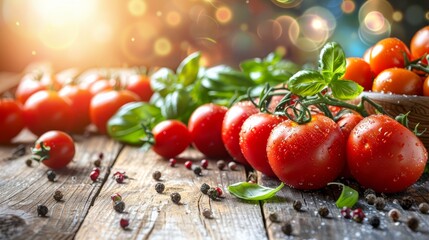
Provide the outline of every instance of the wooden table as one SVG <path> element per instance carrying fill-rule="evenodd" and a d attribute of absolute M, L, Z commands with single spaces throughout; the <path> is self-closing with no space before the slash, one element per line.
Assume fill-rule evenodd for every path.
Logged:
<path fill-rule="evenodd" d="M 340 188 L 331 187 L 318 191 L 305 192 L 285 187 L 274 197 L 266 201 L 243 201 L 228 193 L 226 187 L 233 183 L 247 180 L 249 170 L 240 165 L 237 171 L 216 169 L 216 159 L 210 159 L 209 167 L 200 177 L 184 167 L 184 161 L 191 160 L 198 165 L 203 156 L 191 147 L 179 157 L 176 167 L 170 167 L 167 160 L 161 158 L 151 151 L 144 151 L 138 147 L 122 145 L 105 136 L 93 134 L 86 136 L 74 136 L 76 142 L 77 152 L 73 162 L 65 168 L 57 171 L 57 181 L 53 182 L 49 181 L 46 175 L 47 168 L 42 164 L 29 167 L 24 163 L 29 157 L 29 150 L 36 138 L 27 132 L 23 132 L 16 140 L 16 144 L 0 147 L 0 239 L 255 239 L 283 239 L 287 238 L 310 239 L 429 239 L 429 215 L 419 213 L 417 204 L 429 201 L 429 186 L 427 175 L 406 191 L 400 194 L 386 196 L 387 204 L 384 210 L 380 211 L 367 204 L 361 196 L 356 207 L 362 208 L 368 217 L 361 224 L 342 217 L 335 203 L 340 193 Z M 199 191 L 202 183 L 221 187 L 225 193 L 223 198 L 214 201 Z M 98 182 L 92 182 L 89 176 L 94 166 L 93 161 L 101 153 L 105 154 L 101 166 L 101 173 Z M 115 193 L 121 194 L 126 205 L 125 213 L 118 213 L 113 208 L 110 196 Z M 152 172 L 159 170 L 162 174 L 162 181 L 166 187 L 165 193 L 159 194 L 153 188 L 157 182 L 152 177 Z M 412 196 L 417 201 L 410 210 L 403 210 L 396 200 L 406 196 Z M 24 144 L 27 151 L 26 155 L 13 159 L 8 158 L 19 144 Z M 267 178 L 259 174 L 258 181 L 261 185 L 275 187 L 280 184 L 278 180 Z M 421 223 L 416 232 L 408 228 L 406 222 L 411 215 L 417 217 Z M 118 184 L 112 177 L 116 171 L 125 171 L 129 178 L 122 184 Z M 402 215 L 399 222 L 393 223 L 388 216 L 388 211 L 394 208 L 398 208 Z M 368 218 L 375 215 L 380 216 L 381 226 L 375 230 L 368 222 Z M 45 204 L 49 209 L 47 217 L 39 217 L 36 210 L 38 204 Z M 280 227 L 288 221 L 292 224 L 292 235 L 287 237 Z M 321 218 L 316 210 L 325 205 L 330 211 L 328 218 Z M 172 192 L 179 192 L 182 197 L 180 204 L 174 204 L 169 197 Z M 130 226 L 125 230 L 120 227 L 119 222 L 122 217 L 129 218 Z M 55 190 L 61 190 L 64 195 L 63 201 L 57 202 L 53 197 Z M 303 205 L 301 212 L 294 210 L 291 203 L 295 200 L 300 200 Z M 201 213 L 206 207 L 213 211 L 213 219 L 205 218 Z M 277 213 L 280 221 L 273 221 L 268 217 L 273 213 Z"/>

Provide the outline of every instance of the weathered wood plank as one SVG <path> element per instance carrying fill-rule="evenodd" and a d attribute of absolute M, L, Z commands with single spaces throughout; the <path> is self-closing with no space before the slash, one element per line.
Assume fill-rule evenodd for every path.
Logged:
<path fill-rule="evenodd" d="M 25 161 L 28 155 L 12 160 L 4 159 L 11 154 L 12 146 L 0 146 L 0 170 L 0 214 L 0 239 L 8 239 L 13 237 L 19 239 L 73 239 L 94 199 L 102 186 L 101 182 L 93 184 L 88 175 L 93 167 L 93 158 L 97 156 L 100 151 L 104 152 L 104 158 L 102 162 L 101 177 L 107 176 L 109 170 L 120 150 L 121 145 L 103 136 L 94 136 L 87 139 L 77 140 L 76 145 L 77 149 L 75 159 L 65 168 L 57 171 L 57 182 L 49 182 L 46 176 L 47 167 L 33 163 L 32 167 L 26 166 Z M 48 218 L 37 217 L 37 204 L 45 204 L 49 209 Z M 53 199 L 53 195 L 56 190 L 61 190 L 64 195 L 64 201 L 57 202 Z M 14 215 L 17 222 L 21 221 L 18 226 L 12 227 L 10 220 L 8 224 L 5 219 Z M 29 142 L 27 148 L 31 147 Z"/>
<path fill-rule="evenodd" d="M 217 201 L 213 201 L 207 196 L 202 194 L 199 189 L 204 182 L 212 186 L 220 186 L 226 191 L 226 186 L 232 183 L 246 180 L 246 173 L 241 165 L 239 171 L 218 170 L 214 160 L 210 162 L 209 169 L 203 171 L 203 176 L 197 176 L 183 165 L 186 159 L 190 159 L 197 165 L 203 157 L 192 148 L 181 155 L 175 168 L 170 167 L 167 160 L 162 159 L 151 151 L 145 152 L 135 147 L 128 146 L 121 153 L 111 172 L 124 171 L 131 179 L 124 184 L 118 184 L 111 176 L 107 180 L 77 235 L 75 239 L 266 239 L 267 237 L 262 219 L 262 215 L 259 203 L 242 201 L 228 194 L 223 198 Z M 126 213 L 118 213 L 113 210 L 111 197 L 112 193 L 120 193 L 126 204 Z M 162 181 L 166 187 L 165 193 L 159 194 L 154 189 L 156 182 L 152 177 L 152 173 L 157 170 L 162 172 Z M 174 191 L 180 193 L 182 197 L 181 204 L 177 205 L 171 202 L 170 195 Z M 130 225 L 129 230 L 120 229 L 119 222 L 122 216 L 130 219 Z M 214 215 L 214 219 L 207 219 L 201 215 L 204 208 L 210 208 Z"/>

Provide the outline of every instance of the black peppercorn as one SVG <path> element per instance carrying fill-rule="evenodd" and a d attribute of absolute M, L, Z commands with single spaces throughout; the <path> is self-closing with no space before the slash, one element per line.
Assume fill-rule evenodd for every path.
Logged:
<path fill-rule="evenodd" d="M 56 178 L 56 174 L 55 171 L 51 170 L 48 170 L 47 172 L 47 176 L 48 180 L 54 182 Z"/>
<path fill-rule="evenodd" d="M 271 222 L 278 222 L 279 220 L 278 214 L 276 213 L 270 213 L 269 216 L 268 216 Z"/>
<path fill-rule="evenodd" d="M 288 221 L 284 223 L 283 223 L 281 227 L 281 229 L 284 234 L 289 236 L 292 235 L 293 227 L 292 229 L 292 224 Z"/>
<path fill-rule="evenodd" d="M 293 207 L 296 211 L 300 211 L 302 207 L 302 204 L 300 200 L 294 200 L 293 205 Z"/>
<path fill-rule="evenodd" d="M 202 213 L 204 217 L 209 219 L 213 218 L 213 216 L 212 211 L 208 208 L 204 208 L 203 212 Z"/>
<path fill-rule="evenodd" d="M 365 189 L 365 190 L 363 194 L 364 197 L 366 198 L 367 195 L 372 194 L 376 195 L 376 193 L 373 189 L 369 188 Z"/>
<path fill-rule="evenodd" d="M 161 172 L 160 171 L 157 171 L 153 172 L 152 176 L 154 180 L 159 181 L 161 177 Z"/>
<path fill-rule="evenodd" d="M 27 159 L 26 162 L 25 162 L 28 167 L 31 167 L 32 166 L 32 162 L 34 162 L 30 159 Z"/>
<path fill-rule="evenodd" d="M 374 228 L 378 228 L 380 225 L 380 218 L 377 216 L 372 216 L 369 220 L 369 224 Z"/>
<path fill-rule="evenodd" d="M 38 216 L 44 217 L 46 216 L 48 212 L 48 208 L 44 205 L 37 205 L 37 210 Z"/>
<path fill-rule="evenodd" d="M 325 218 L 326 217 L 329 215 L 329 209 L 326 207 L 321 207 L 318 209 L 318 213 L 320 216 Z"/>
<path fill-rule="evenodd" d="M 401 207 L 405 210 L 407 210 L 411 208 L 414 203 L 414 199 L 413 198 L 409 196 L 406 196 L 402 198 L 399 203 L 400 203 Z"/>
<path fill-rule="evenodd" d="M 407 222 L 407 225 L 411 230 L 416 231 L 419 226 L 419 220 L 415 217 L 410 217 Z"/>
<path fill-rule="evenodd" d="M 384 198 L 380 197 L 377 197 L 374 202 L 374 206 L 375 206 L 377 210 L 383 210 L 385 207 L 385 202 Z"/>
<path fill-rule="evenodd" d="M 207 194 L 212 200 L 216 200 L 218 197 L 218 192 L 215 188 L 211 187 L 207 192 Z"/>
<path fill-rule="evenodd" d="M 200 176 L 201 176 L 202 170 L 202 168 L 198 166 L 197 166 L 193 168 L 193 171 L 195 175 Z"/>
<path fill-rule="evenodd" d="M 159 193 L 163 193 L 164 189 L 165 191 L 165 186 L 164 184 L 159 182 L 160 183 L 156 183 L 155 188 L 156 192 Z"/>
<path fill-rule="evenodd" d="M 63 197 L 63 193 L 61 191 L 57 190 L 58 191 L 55 191 L 53 198 L 57 201 L 61 201 Z"/>
<path fill-rule="evenodd" d="M 391 209 L 388 213 L 389 218 L 394 222 L 400 221 L 399 220 L 401 216 L 401 214 L 398 209 Z"/>
<path fill-rule="evenodd" d="M 429 204 L 425 202 L 421 203 L 420 203 L 418 207 L 420 212 L 424 214 L 427 214 L 429 211 Z"/>
<path fill-rule="evenodd" d="M 101 165 L 101 160 L 100 159 L 96 159 L 93 163 L 95 167 L 100 167 Z"/>
<path fill-rule="evenodd" d="M 210 189 L 210 186 L 208 184 L 204 183 L 203 183 L 200 188 L 200 190 L 203 194 L 207 194 L 209 189 Z"/>
<path fill-rule="evenodd" d="M 365 199 L 368 204 L 370 205 L 374 205 L 375 201 L 376 197 L 377 198 L 375 194 L 369 193 L 371 194 L 366 195 Z"/>
<path fill-rule="evenodd" d="M 124 211 L 125 207 L 125 203 L 122 201 L 117 201 L 112 204 L 114 204 L 113 208 L 114 206 L 114 210 L 120 213 L 122 213 Z"/>
<path fill-rule="evenodd" d="M 181 195 L 179 193 L 175 192 L 173 192 L 170 196 L 172 201 L 176 204 L 180 204 L 179 203 L 181 199 Z"/>
<path fill-rule="evenodd" d="M 228 168 L 233 171 L 236 171 L 238 167 L 237 163 L 233 162 L 229 162 L 228 164 Z"/>
<path fill-rule="evenodd" d="M 217 162 L 217 166 L 219 170 L 223 170 L 226 166 L 226 164 L 224 160 L 218 160 Z"/>

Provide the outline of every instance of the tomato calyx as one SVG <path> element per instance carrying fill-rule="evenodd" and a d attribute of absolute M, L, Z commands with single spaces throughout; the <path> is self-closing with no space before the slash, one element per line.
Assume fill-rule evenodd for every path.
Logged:
<path fill-rule="evenodd" d="M 32 156 L 31 155 L 31 160 L 34 160 L 40 163 L 41 162 L 50 158 L 50 152 L 51 148 L 50 147 L 45 145 L 43 141 L 42 141 L 38 143 L 39 147 L 40 148 L 31 148 Z"/>
<path fill-rule="evenodd" d="M 409 123 L 408 116 L 410 112 L 410 111 L 404 114 L 400 114 L 394 118 L 396 119 L 395 120 L 399 122 L 400 124 L 404 126 L 408 129 L 409 129 L 417 136 L 421 136 L 425 133 L 427 129 L 425 128 L 423 131 L 419 132 L 419 127 L 420 123 L 417 123 L 414 128 L 415 129 L 410 129 Z"/>
<path fill-rule="evenodd" d="M 406 69 L 411 70 L 416 70 L 419 76 L 425 76 L 429 74 L 429 65 L 425 64 L 424 61 L 429 62 L 429 54 L 424 54 L 423 56 L 412 61 L 411 61 L 407 58 L 405 53 L 404 52 L 405 67 Z"/>

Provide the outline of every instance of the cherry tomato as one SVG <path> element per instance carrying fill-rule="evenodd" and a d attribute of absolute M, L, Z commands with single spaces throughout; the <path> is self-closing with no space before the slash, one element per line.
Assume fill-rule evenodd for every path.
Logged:
<path fill-rule="evenodd" d="M 372 90 L 375 92 L 389 92 L 397 94 L 418 95 L 423 95 L 423 83 L 420 77 L 415 73 L 411 71 L 401 68 L 391 68 L 383 71 L 374 79 Z"/>
<path fill-rule="evenodd" d="M 357 124 L 350 134 L 347 143 L 347 159 L 350 171 L 353 176 L 360 184 L 366 188 L 371 188 L 377 192 L 392 193 L 402 191 L 413 184 L 419 179 L 423 172 L 428 158 L 427 151 L 421 141 L 415 134 L 395 120 L 385 115 L 372 115 L 367 117 Z"/>
<path fill-rule="evenodd" d="M 171 158 L 176 156 L 183 152 L 191 143 L 191 136 L 186 125 L 178 120 L 166 120 L 159 123 L 152 129 L 152 133 L 154 137 L 155 142 L 152 148 L 154 152 L 161 156 L 165 158 Z"/>
<path fill-rule="evenodd" d="M 50 130 L 55 130 L 68 131 L 70 127 L 71 122 L 73 119 L 71 114 L 70 103 L 68 99 L 65 99 L 59 96 L 58 92 L 47 90 L 42 90 L 32 95 L 26 102 L 23 109 L 25 122 L 28 129 L 33 133 L 38 136 Z"/>
<path fill-rule="evenodd" d="M 12 99 L 0 99 L 0 143 L 9 143 L 14 137 L 18 135 L 25 126 L 24 118 L 22 110 L 22 105 L 18 102 Z"/>
<path fill-rule="evenodd" d="M 22 80 L 19 83 L 15 92 L 15 97 L 20 104 L 25 104 L 25 103 L 30 96 L 39 91 L 48 89 L 47 88 L 47 87 L 40 81 L 42 76 L 40 75 L 33 74 L 29 74 L 25 76 L 24 76 Z"/>
<path fill-rule="evenodd" d="M 74 118 L 72 122 L 71 121 L 70 131 L 76 133 L 83 133 L 85 129 L 90 123 L 89 110 L 90 104 L 92 97 L 91 93 L 87 90 L 82 88 L 77 85 L 66 85 L 59 91 L 59 95 L 64 98 L 69 99 L 71 106 L 71 113 Z"/>
<path fill-rule="evenodd" d="M 370 56 L 372 48 L 373 47 L 368 48 L 364 53 L 362 59 L 363 57 L 364 61 L 368 63 L 369 65 L 370 61 Z"/>
<path fill-rule="evenodd" d="M 267 141 L 267 153 L 269 164 L 276 175 L 281 181 L 290 186 L 298 189 L 307 190 L 319 189 L 324 187 L 339 176 L 345 164 L 345 140 L 338 125 L 331 119 L 323 115 L 314 115 L 309 123 L 303 124 L 298 124 L 290 120 L 283 121 L 273 129 Z"/>
<path fill-rule="evenodd" d="M 250 116 L 254 114 L 259 112 L 258 108 L 250 101 L 245 101 L 243 102 L 239 102 L 233 105 L 226 113 L 223 119 L 222 128 L 222 140 L 226 149 L 233 158 L 238 162 L 245 164 L 249 164 L 241 151 L 239 143 L 239 135 L 243 122 Z"/>
<path fill-rule="evenodd" d="M 127 103 L 131 102 L 140 101 L 137 95 L 127 90 L 122 90 L 118 91 L 114 90 L 109 91 L 105 91 L 97 94 L 91 99 L 90 106 L 90 117 L 91 121 L 97 128 L 100 133 L 105 134 L 107 131 L 107 122 L 116 112 L 120 107 Z"/>
<path fill-rule="evenodd" d="M 75 147 L 73 139 L 66 133 L 61 131 L 48 131 L 42 135 L 36 140 L 34 148 L 32 149 L 33 157 L 39 158 L 42 163 L 48 167 L 54 169 L 59 169 L 64 167 L 72 161 L 74 157 L 75 153 Z M 41 145 L 43 141 L 43 146 Z"/>
<path fill-rule="evenodd" d="M 287 118 L 274 115 L 266 113 L 258 113 L 252 115 L 246 119 L 242 125 L 241 130 L 239 134 L 239 143 L 242 153 L 249 164 L 256 170 L 261 172 L 266 175 L 270 177 L 274 177 L 276 176 L 268 162 L 267 151 L 267 144 L 268 138 L 273 128 L 279 124 L 287 119 Z"/>
<path fill-rule="evenodd" d="M 410 52 L 407 46 L 400 40 L 396 38 L 385 38 L 377 43 L 373 46 L 370 54 L 370 65 L 371 69 L 376 76 L 385 69 L 397 67 L 400 68 L 404 68 L 405 66 L 404 54 L 408 59 L 412 58 Z"/>
<path fill-rule="evenodd" d="M 87 89 L 88 89 L 90 93 L 94 96 L 101 92 L 105 91 L 109 91 L 114 89 L 114 83 L 110 80 L 104 79 L 100 79 L 102 80 L 98 80 L 89 85 Z"/>
<path fill-rule="evenodd" d="M 223 119 L 228 109 L 228 108 L 214 104 L 209 103 L 200 106 L 192 113 L 188 123 L 188 127 L 194 147 L 202 153 L 208 157 L 217 158 L 228 157 L 229 155 L 223 143 L 222 138 L 222 125 Z"/>
<path fill-rule="evenodd" d="M 425 54 L 429 54 L 429 26 L 425 26 L 415 33 L 412 39 L 411 40 L 410 47 L 411 53 L 413 60 L 417 59 L 425 55 Z M 426 58 L 422 61 L 426 64 L 427 64 Z"/>
<path fill-rule="evenodd" d="M 362 59 L 360 58 L 352 57 L 346 59 L 346 69 L 345 74 L 342 79 L 351 80 L 357 83 L 363 87 L 365 91 L 368 91 L 372 89 L 373 78 L 371 68 L 369 64 Z"/>
<path fill-rule="evenodd" d="M 427 76 L 424 81 L 423 86 L 423 95 L 425 96 L 429 96 L 429 76 Z"/>
<path fill-rule="evenodd" d="M 152 94 L 154 93 L 152 89 L 150 84 L 150 80 L 147 76 L 139 74 L 134 74 L 129 77 L 126 85 L 126 89 L 131 91 L 135 93 L 140 97 L 141 101 L 143 101 L 148 102 L 151 98 Z"/>

